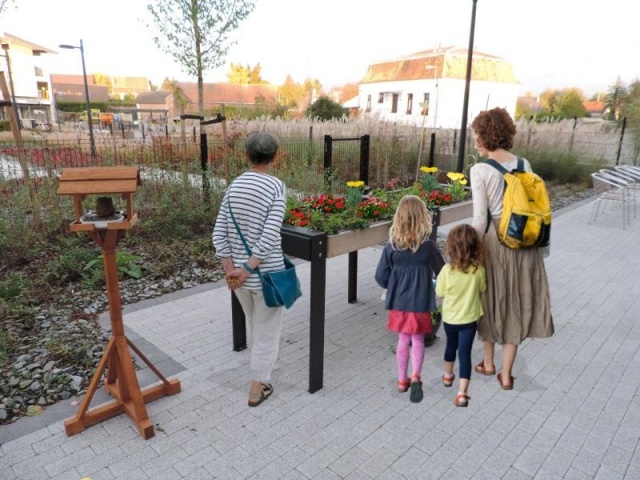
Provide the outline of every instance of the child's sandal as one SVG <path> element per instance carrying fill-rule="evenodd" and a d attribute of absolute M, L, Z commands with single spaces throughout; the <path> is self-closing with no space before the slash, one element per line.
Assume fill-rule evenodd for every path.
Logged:
<path fill-rule="evenodd" d="M 397 384 L 398 392 L 400 393 L 404 393 L 408 391 L 410 387 L 410 383 L 411 383 L 409 379 L 408 379 L 404 381 L 398 381 Z"/>
<path fill-rule="evenodd" d="M 448 388 L 452 386 L 455 378 L 455 374 L 452 374 L 449 378 L 446 374 L 442 376 L 442 381 L 444 386 Z"/>
<path fill-rule="evenodd" d="M 470 396 L 469 396 L 465 393 L 461 392 L 460 391 L 456 397 L 455 396 L 454 404 L 458 407 L 467 407 L 468 405 L 468 401 L 470 400 Z"/>
<path fill-rule="evenodd" d="M 421 402 L 423 398 L 423 394 L 422 383 L 420 377 L 415 374 L 412 378 L 411 384 L 410 401 L 413 403 L 417 403 Z"/>

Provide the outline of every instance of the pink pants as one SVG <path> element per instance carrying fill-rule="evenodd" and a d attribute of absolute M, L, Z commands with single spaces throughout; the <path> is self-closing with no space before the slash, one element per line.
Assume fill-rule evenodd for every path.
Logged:
<path fill-rule="evenodd" d="M 424 357 L 424 334 L 412 334 L 399 333 L 397 352 L 398 380 L 405 382 L 408 378 L 408 368 L 410 347 L 411 345 L 412 372 L 412 376 L 416 376 L 421 377 L 421 373 Z"/>

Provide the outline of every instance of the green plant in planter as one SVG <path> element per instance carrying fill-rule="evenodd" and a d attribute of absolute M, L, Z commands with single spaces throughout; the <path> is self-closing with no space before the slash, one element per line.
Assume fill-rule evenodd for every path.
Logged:
<path fill-rule="evenodd" d="M 454 203 L 464 200 L 468 197 L 468 193 L 465 187 L 468 183 L 467 179 L 463 173 L 455 172 L 450 172 L 446 175 L 451 181 L 445 190 L 451 194 Z"/>
<path fill-rule="evenodd" d="M 366 188 L 364 181 L 350 181 L 346 183 L 347 188 L 345 198 L 348 208 L 356 208 L 363 198 L 364 189 Z"/>
<path fill-rule="evenodd" d="M 438 167 L 431 167 L 421 166 L 420 171 L 424 174 L 420 176 L 419 182 L 422 188 L 425 192 L 430 192 L 440 188 L 437 178 Z"/>

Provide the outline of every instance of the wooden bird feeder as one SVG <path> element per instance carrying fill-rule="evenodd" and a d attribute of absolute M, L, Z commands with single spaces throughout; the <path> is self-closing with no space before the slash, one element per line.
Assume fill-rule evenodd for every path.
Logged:
<path fill-rule="evenodd" d="M 154 437 L 154 429 L 146 411 L 146 404 L 160 397 L 181 392 L 180 382 L 176 379 L 167 380 L 124 334 L 115 247 L 124 232 L 136 224 L 138 218 L 133 205 L 133 194 L 141 183 L 138 167 L 88 167 L 63 169 L 60 176 L 57 195 L 72 195 L 75 220 L 69 225 L 72 232 L 86 231 L 102 249 L 111 324 L 111 337 L 76 415 L 65 421 L 65 430 L 68 436 L 81 432 L 87 427 L 119 414 L 126 412 L 137 426 L 141 435 L 146 439 Z M 125 202 L 122 221 L 81 222 L 84 214 L 82 202 L 86 195 L 120 194 Z M 129 347 L 137 354 L 162 382 L 140 390 Z M 104 387 L 114 400 L 90 410 L 89 406 L 105 370 L 107 371 Z"/>

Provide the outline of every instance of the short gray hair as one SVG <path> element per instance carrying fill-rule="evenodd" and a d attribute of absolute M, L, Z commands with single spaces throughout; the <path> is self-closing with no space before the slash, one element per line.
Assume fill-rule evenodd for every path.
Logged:
<path fill-rule="evenodd" d="M 276 156 L 279 146 L 278 139 L 272 134 L 265 132 L 255 132 L 250 134 L 245 143 L 246 151 L 250 159 L 253 164 L 266 164 L 271 162 Z"/>

